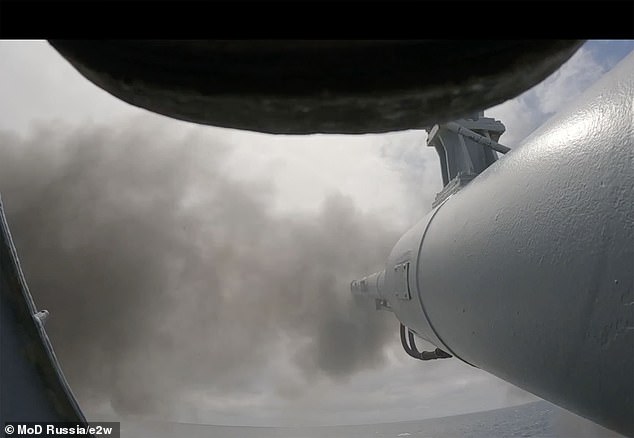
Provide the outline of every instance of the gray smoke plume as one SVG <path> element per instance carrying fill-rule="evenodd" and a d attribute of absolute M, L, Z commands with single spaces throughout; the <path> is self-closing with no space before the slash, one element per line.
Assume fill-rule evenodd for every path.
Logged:
<path fill-rule="evenodd" d="M 84 406 L 109 403 L 118 414 L 167 414 L 192 390 L 235 395 L 265 378 L 260 372 L 282 360 L 302 376 L 297 387 L 288 389 L 288 382 L 267 382 L 283 396 L 290 397 L 313 386 L 319 378 L 345 379 L 359 370 L 382 365 L 383 347 L 397 333 L 391 315 L 358 306 L 350 297 L 349 280 L 379 269 L 399 234 L 371 217 L 359 213 L 351 199 L 335 194 L 327 199 L 318 215 L 276 215 L 268 208 L 276 193 L 265 181 L 249 182 L 223 172 L 223 160 L 232 152 L 221 144 L 212 144 L 199 127 L 177 140 L 158 124 L 139 119 L 126 125 L 73 127 L 42 124 L 26 138 L 0 131 L 0 189 L 25 275 L 37 305 L 52 312 L 46 327 L 72 388 Z"/>

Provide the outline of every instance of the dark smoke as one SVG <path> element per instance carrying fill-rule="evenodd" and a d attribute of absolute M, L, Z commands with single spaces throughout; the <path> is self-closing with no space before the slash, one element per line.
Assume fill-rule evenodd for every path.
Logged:
<path fill-rule="evenodd" d="M 349 280 L 378 270 L 399 234 L 357 211 L 351 199 L 333 193 L 315 216 L 277 216 L 268 209 L 276 193 L 265 181 L 248 182 L 223 172 L 223 161 L 231 152 L 200 127 L 176 139 L 158 124 L 141 118 L 127 125 L 70 127 L 42 124 L 26 138 L 0 131 L 0 190 L 25 274 L 37 305 L 52 312 L 46 326 L 71 387 L 85 407 L 109 403 L 118 414 L 169 414 L 189 390 L 207 390 L 225 394 L 239 393 L 263 378 L 260 374 L 280 351 L 288 351 L 288 367 L 298 367 L 305 381 L 298 391 L 309 390 L 318 378 L 345 379 L 357 371 L 382 365 L 385 341 L 393 339 L 396 324 L 391 315 L 358 307 L 349 297 Z"/>

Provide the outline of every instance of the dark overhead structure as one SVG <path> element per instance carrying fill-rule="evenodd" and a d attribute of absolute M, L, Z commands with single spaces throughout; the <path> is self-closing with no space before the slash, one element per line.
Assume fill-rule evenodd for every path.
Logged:
<path fill-rule="evenodd" d="M 203 124 L 278 134 L 342 133 L 347 134 L 373 133 L 420 128 L 465 116 L 515 97 L 544 79 L 568 59 L 583 43 L 578 41 L 431 40 L 415 41 L 252 41 L 54 41 L 50 43 L 84 76 L 111 94 L 130 104 L 177 119 Z"/>

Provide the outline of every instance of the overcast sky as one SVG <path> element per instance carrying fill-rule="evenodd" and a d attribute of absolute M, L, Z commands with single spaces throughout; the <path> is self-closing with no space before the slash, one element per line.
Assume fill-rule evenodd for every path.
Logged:
<path fill-rule="evenodd" d="M 411 359 L 401 350 L 396 319 L 391 314 L 355 307 L 349 298 L 349 281 L 380 269 L 396 239 L 427 212 L 442 183 L 435 150 L 425 147 L 426 132 L 415 130 L 389 134 L 353 136 L 276 136 L 190 124 L 150 113 L 119 101 L 83 78 L 45 42 L 0 41 L 0 191 L 32 294 L 38 306 L 52 311 L 47 328 L 66 375 L 88 419 L 135 417 L 220 424 L 349 424 L 420 419 L 502 407 L 536 399 L 495 377 L 453 359 L 423 363 Z M 577 96 L 634 49 L 633 41 L 595 41 L 586 43 L 561 69 L 533 89 L 484 113 L 503 122 L 508 130 L 499 141 L 512 147 Z"/>

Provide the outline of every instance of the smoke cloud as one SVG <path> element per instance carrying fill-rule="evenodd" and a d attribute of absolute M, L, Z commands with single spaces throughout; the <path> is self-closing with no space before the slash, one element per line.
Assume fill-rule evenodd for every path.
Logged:
<path fill-rule="evenodd" d="M 392 315 L 373 311 L 373 302 L 360 307 L 349 294 L 349 281 L 379 269 L 402 230 L 391 230 L 374 218 L 360 213 L 351 199 L 336 193 L 327 198 L 317 215 L 277 214 L 268 208 L 277 193 L 266 181 L 249 181 L 226 172 L 222 164 L 232 151 L 197 126 L 179 136 L 151 120 L 140 118 L 126 125 L 81 127 L 41 124 L 25 138 L 0 130 L 0 190 L 25 275 L 38 307 L 52 312 L 46 326 L 71 387 L 85 408 L 107 404 L 119 415 L 167 415 L 193 391 L 228 397 L 257 390 L 289 399 L 309 390 L 321 379 L 345 380 L 357 371 L 383 365 L 384 347 L 396 334 Z"/>

